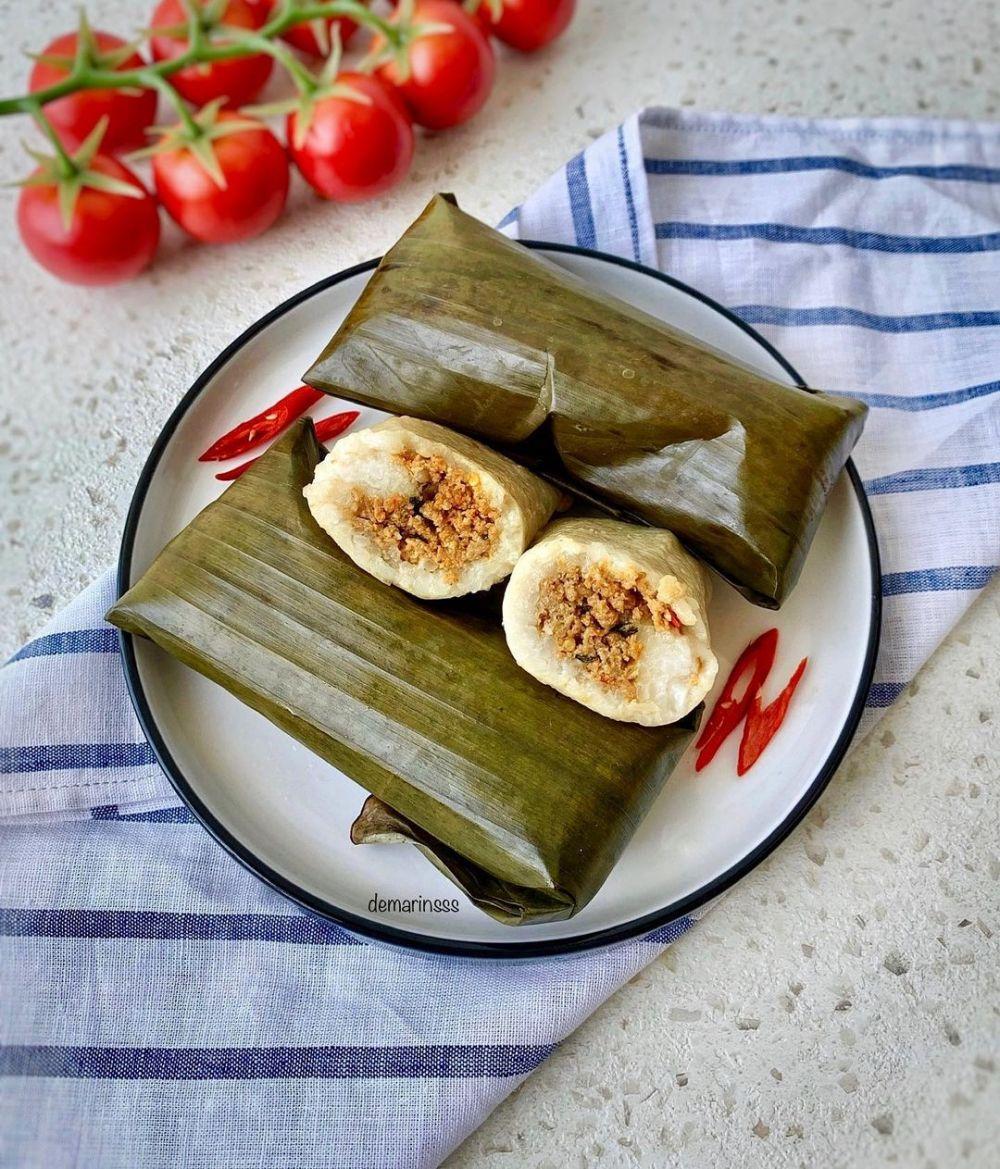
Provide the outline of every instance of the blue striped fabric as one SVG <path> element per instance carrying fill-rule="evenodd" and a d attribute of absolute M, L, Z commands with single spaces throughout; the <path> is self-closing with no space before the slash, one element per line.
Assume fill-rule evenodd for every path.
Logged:
<path fill-rule="evenodd" d="M 109 578 L 94 586 L 0 672 L 0 1116 L 0 1164 L 174 1169 L 209 1154 L 213 1164 L 424 1169 L 435 1165 L 597 1005 L 694 924 L 695 914 L 602 953 L 518 963 L 461 962 L 397 951 L 297 911 L 220 849 L 179 802 L 141 740 L 124 688 L 114 633 L 100 621 L 113 589 Z M 903 693 L 919 666 L 1000 564 L 1000 382 L 1000 225 L 992 189 L 1000 132 L 932 123 L 811 123 L 651 110 L 596 141 L 503 220 L 508 233 L 601 248 L 669 272 L 716 298 L 762 329 L 814 384 L 864 396 L 872 412 L 857 457 L 882 537 L 886 628 L 866 725 Z"/>
<path fill-rule="evenodd" d="M 695 921 L 690 917 L 684 917 L 650 932 L 645 939 L 649 942 L 668 944 L 678 940 Z"/>
<path fill-rule="evenodd" d="M 834 226 L 808 227 L 785 223 L 767 222 L 718 224 L 678 221 L 656 222 L 655 231 L 657 239 L 727 242 L 731 241 L 758 240 L 770 243 L 836 246 L 895 254 L 913 255 L 924 254 L 957 255 L 1000 250 L 1000 232 L 965 235 L 902 235 Z"/>
<path fill-rule="evenodd" d="M 30 642 L 11 657 L 10 661 L 14 662 L 33 657 L 55 656 L 67 654 L 88 653 L 116 653 L 118 649 L 118 632 L 111 628 L 105 627 L 90 629 L 68 630 L 40 637 Z"/>
<path fill-rule="evenodd" d="M 1000 381 L 991 381 L 984 383 L 952 390 L 920 394 L 855 392 L 854 396 L 859 398 L 871 407 L 910 412 L 936 409 L 956 405 L 997 394 L 1000 390 Z"/>
<path fill-rule="evenodd" d="M 280 1081 L 303 1079 L 466 1079 L 522 1077 L 532 1071 L 551 1053 L 552 1045 L 474 1045 L 457 1044 L 385 1047 L 349 1046 L 244 1048 L 138 1047 L 119 1048 L 12 1045 L 0 1047 L 0 1076 L 133 1080 L 211 1080 L 234 1081 L 253 1079 Z"/>
<path fill-rule="evenodd" d="M 22 746 L 0 747 L 0 775 L 13 775 L 67 770 L 131 768 L 155 763 L 155 757 L 145 741 L 136 743 L 103 743 L 43 744 Z"/>
<path fill-rule="evenodd" d="M 157 808 L 145 811 L 122 812 L 117 805 L 97 805 L 90 809 L 91 818 L 98 821 L 157 823 L 196 823 L 196 818 L 185 805 L 163 808 Z"/>
<path fill-rule="evenodd" d="M 631 259 L 641 263 L 642 257 L 638 217 L 632 183 L 624 127 L 619 127 L 616 134 L 619 161 L 622 177 L 632 248 Z"/>
<path fill-rule="evenodd" d="M 596 248 L 597 242 L 592 202 L 587 175 L 585 155 L 579 154 L 566 166 L 566 180 L 569 194 L 575 243 L 581 247 Z"/>
<path fill-rule="evenodd" d="M 993 192 L 1000 170 L 983 162 L 1000 157 L 1000 132 L 973 126 L 965 133 L 934 122 L 842 124 L 653 111 L 645 117 L 644 152 L 657 264 L 720 299 L 777 345 L 812 385 L 862 398 L 872 411 L 856 456 L 881 531 L 886 607 L 882 648 L 866 726 L 899 695 L 945 631 L 986 584 L 1000 558 L 1000 380 L 1000 214 Z M 933 560 L 925 534 L 933 532 Z"/>
<path fill-rule="evenodd" d="M 889 316 L 841 306 L 822 306 L 810 308 L 790 308 L 772 305 L 737 305 L 732 310 L 749 324 L 757 325 L 798 326 L 848 326 L 890 333 L 905 333 L 957 328 L 988 328 L 1000 325 L 1000 311 L 966 311 L 914 314 L 906 316 Z"/>
<path fill-rule="evenodd" d="M 926 592 L 933 592 L 982 589 L 991 579 L 996 569 L 995 565 L 977 566 L 951 566 L 944 568 L 924 569 L 884 574 L 882 578 L 882 592 L 884 597 Z"/>
<path fill-rule="evenodd" d="M 906 687 L 907 683 L 896 680 L 896 682 L 875 682 L 871 688 L 868 699 L 869 707 L 875 709 L 884 709 L 892 705 Z"/>
<path fill-rule="evenodd" d="M 960 466 L 915 468 L 867 480 L 865 486 L 869 495 L 899 494 L 906 492 L 945 490 L 976 487 L 1000 483 L 1000 461 L 991 463 Z"/>
<path fill-rule="evenodd" d="M 318 917 L 295 914 L 178 913 L 174 912 L 83 909 L 0 908 L 0 936 L 11 937 L 170 940 L 205 941 L 251 941 L 308 945 L 360 945 L 357 937 L 336 925 Z"/>
<path fill-rule="evenodd" d="M 803 155 L 799 156 L 752 159 L 682 159 L 648 158 L 644 160 L 646 173 L 653 176 L 724 176 L 771 175 L 813 171 L 834 170 L 855 177 L 877 180 L 892 178 L 919 178 L 951 182 L 1000 183 L 1000 168 L 954 164 L 941 166 L 937 165 L 876 166 L 844 155 Z"/>

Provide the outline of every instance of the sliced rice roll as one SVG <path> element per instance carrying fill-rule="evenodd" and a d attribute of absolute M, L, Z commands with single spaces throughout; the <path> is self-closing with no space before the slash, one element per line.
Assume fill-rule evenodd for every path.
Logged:
<path fill-rule="evenodd" d="M 580 518 L 554 521 L 517 563 L 507 587 L 503 607 L 503 623 L 508 645 L 517 663 L 538 680 L 608 718 L 650 726 L 674 723 L 698 705 L 709 691 L 717 674 L 717 661 L 708 642 L 707 605 L 710 584 L 706 572 L 670 532 L 612 520 Z"/>
<path fill-rule="evenodd" d="M 314 479 L 303 491 L 315 520 L 358 566 L 385 582 L 423 599 L 453 598 L 487 589 L 506 578 L 521 554 L 552 514 L 561 498 L 557 490 L 522 467 L 485 446 L 437 424 L 399 416 L 340 439 L 317 468 Z"/>

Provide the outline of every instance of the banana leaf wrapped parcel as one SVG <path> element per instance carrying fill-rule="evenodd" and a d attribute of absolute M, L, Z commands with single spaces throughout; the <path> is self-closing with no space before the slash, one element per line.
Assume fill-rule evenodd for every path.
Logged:
<path fill-rule="evenodd" d="M 866 409 L 861 402 L 777 383 L 600 290 L 463 212 L 448 197 L 437 196 L 381 262 L 353 309 L 303 379 L 315 388 L 393 413 L 426 418 L 483 439 L 579 493 L 653 525 L 668 528 L 751 600 L 776 609 L 794 586 L 833 484 L 862 431 Z"/>
<path fill-rule="evenodd" d="M 674 725 L 656 728 L 610 721 L 555 692 L 518 667 L 508 651 L 500 624 L 486 607 L 426 604 L 378 580 L 354 564 L 316 523 L 302 494 L 323 454 L 309 421 L 297 424 L 168 544 L 138 582 L 115 604 L 107 619 L 122 629 L 151 639 L 174 657 L 220 685 L 373 794 L 351 834 L 356 841 L 409 838 L 483 910 L 508 925 L 564 919 L 578 912 L 600 888 L 693 735 L 701 708 Z"/>

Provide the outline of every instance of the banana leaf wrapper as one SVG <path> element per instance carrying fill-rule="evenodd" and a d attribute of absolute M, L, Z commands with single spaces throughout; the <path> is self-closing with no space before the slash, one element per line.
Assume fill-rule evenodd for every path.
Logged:
<path fill-rule="evenodd" d="M 109 621 L 128 632 L 150 638 L 174 657 L 219 684 L 377 797 L 355 827 L 354 840 L 407 837 L 490 915 L 510 925 L 568 918 L 584 906 L 599 889 L 693 735 L 698 713 L 681 724 L 655 729 L 610 722 L 537 682 L 514 664 L 492 607 L 428 605 L 380 582 L 354 565 L 314 522 L 302 493 L 323 453 L 309 421 L 297 425 L 178 535 L 108 614 Z"/>
<path fill-rule="evenodd" d="M 386 411 L 431 419 L 492 442 L 556 481 L 629 516 L 670 529 L 752 601 L 776 609 L 794 586 L 832 486 L 862 430 L 866 407 L 852 399 L 792 388 L 771 380 L 581 280 L 461 211 L 447 196 L 437 196 L 380 263 L 360 299 L 303 379 L 313 387 Z"/>

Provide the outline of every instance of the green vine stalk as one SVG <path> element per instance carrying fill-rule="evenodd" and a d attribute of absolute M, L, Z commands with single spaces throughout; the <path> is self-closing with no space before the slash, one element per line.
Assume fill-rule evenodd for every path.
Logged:
<path fill-rule="evenodd" d="M 53 144 L 59 160 L 69 168 L 73 166 L 44 113 L 44 107 L 51 102 L 84 90 L 126 88 L 155 89 L 170 103 L 181 121 L 193 134 L 198 131 L 191 112 L 169 80 L 170 76 L 189 66 L 232 59 L 263 51 L 275 58 L 297 80 L 298 62 L 274 40 L 290 28 L 306 21 L 334 17 L 346 17 L 372 30 L 384 39 L 389 52 L 401 55 L 414 32 L 405 21 L 395 24 L 373 12 L 359 0 L 330 0 L 314 3 L 302 0 L 284 0 L 265 24 L 251 33 L 221 26 L 219 30 L 224 39 L 214 40 L 203 26 L 201 8 L 191 0 L 187 0 L 187 47 L 179 56 L 128 70 L 97 69 L 80 53 L 66 77 L 45 89 L 0 100 L 0 116 L 22 113 L 31 116 Z M 86 18 L 81 15 L 81 29 L 87 29 Z"/>

